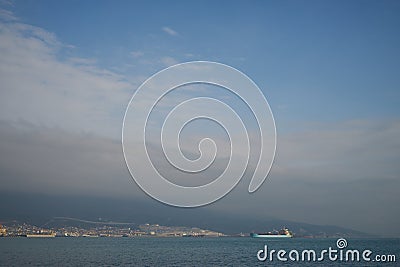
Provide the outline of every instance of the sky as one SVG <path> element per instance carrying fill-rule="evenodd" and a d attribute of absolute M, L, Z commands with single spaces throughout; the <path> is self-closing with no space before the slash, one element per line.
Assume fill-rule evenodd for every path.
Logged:
<path fill-rule="evenodd" d="M 122 122 L 126 108 L 134 92 L 148 77 L 173 64 L 197 60 L 215 61 L 232 66 L 249 76 L 259 87 L 267 99 L 275 119 L 277 134 L 277 150 L 274 164 L 266 181 L 256 193 L 248 194 L 247 189 L 257 157 L 257 140 L 252 147 L 256 150 L 250 157 L 250 165 L 238 186 L 223 199 L 200 209 L 260 218 L 276 218 L 323 225 L 330 224 L 378 234 L 387 234 L 387 228 L 400 237 L 399 223 L 400 155 L 400 51 L 400 2 L 393 1 L 171 1 L 0 1 L 0 191 L 9 194 L 22 195 L 32 193 L 72 197 L 91 196 L 147 202 L 149 207 L 161 205 L 166 212 L 175 208 L 162 205 L 145 194 L 132 180 L 125 164 L 121 144 Z M 163 173 L 173 173 L 171 179 L 188 184 L 209 180 L 212 174 L 219 174 L 226 164 L 226 153 L 219 157 L 214 168 L 192 181 L 185 174 L 172 172 L 161 155 L 156 132 L 149 136 L 153 147 L 149 151 Z M 201 121 L 183 133 L 183 145 L 189 157 L 199 154 L 193 146 L 200 137 L 211 135 L 218 141 L 227 137 L 216 125 Z M 195 87 L 168 97 L 160 110 L 171 108 L 179 100 L 210 93 L 221 100 L 232 97 L 217 89 Z M 254 122 L 237 100 L 230 98 L 229 103 L 236 105 L 250 127 Z M 156 128 L 161 119 L 154 118 Z"/>

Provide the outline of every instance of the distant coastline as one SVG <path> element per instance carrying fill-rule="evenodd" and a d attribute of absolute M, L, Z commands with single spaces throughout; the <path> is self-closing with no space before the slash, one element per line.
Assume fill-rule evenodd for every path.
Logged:
<path fill-rule="evenodd" d="M 92 221 L 74 218 L 64 217 L 55 217 L 40 227 L 29 223 L 16 221 L 10 221 L 0 226 L 0 237 L 27 237 L 31 238 L 52 237 L 140 237 L 229 237 L 249 237 L 252 232 L 243 232 L 226 234 L 220 231 L 207 229 L 194 226 L 167 226 L 159 224 L 151 224 L 147 223 L 141 224 L 126 222 L 104 221 L 99 218 L 99 221 Z M 367 235 L 361 235 L 353 236 L 347 233 L 339 232 L 328 234 L 320 231 L 315 233 L 305 232 L 300 232 L 293 231 L 293 237 L 300 238 L 324 238 L 347 237 L 372 237 Z M 272 228 L 265 227 L 266 230 L 271 230 Z"/>
<path fill-rule="evenodd" d="M 56 227 L 41 227 L 24 223 L 14 222 L 0 227 L 0 236 L 5 237 L 27 237 L 31 238 L 42 237 L 221 237 L 226 235 L 222 233 L 206 229 L 202 229 L 197 227 L 171 226 L 164 226 L 157 224 L 143 224 L 136 226 L 129 226 L 129 224 L 118 225 L 103 223 L 99 224 L 95 224 L 95 226 L 87 227 L 69 225 L 65 225 Z"/>

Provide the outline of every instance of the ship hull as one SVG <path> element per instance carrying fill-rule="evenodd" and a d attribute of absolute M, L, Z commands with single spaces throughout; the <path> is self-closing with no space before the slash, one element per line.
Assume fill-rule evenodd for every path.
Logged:
<path fill-rule="evenodd" d="M 250 236 L 254 238 L 269 238 L 273 239 L 278 238 L 292 238 L 292 236 L 290 235 L 277 235 L 261 234 L 251 233 Z"/>
<path fill-rule="evenodd" d="M 53 238 L 57 235 L 55 234 L 26 234 L 26 237 L 31 238 Z"/>

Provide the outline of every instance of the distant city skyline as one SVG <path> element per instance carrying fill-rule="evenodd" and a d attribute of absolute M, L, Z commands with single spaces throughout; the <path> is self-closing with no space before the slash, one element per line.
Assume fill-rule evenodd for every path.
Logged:
<path fill-rule="evenodd" d="M 122 222 L 104 221 L 100 217 L 98 221 L 90 221 L 83 219 L 67 217 L 55 217 L 44 223 L 34 223 L 27 221 L 14 220 L 4 221 L 0 225 L 0 237 L 86 237 L 193 237 L 250 237 L 256 233 L 272 233 L 276 234 L 281 230 L 285 233 L 297 238 L 325 238 L 340 237 L 365 238 L 378 237 L 365 233 L 349 229 L 332 226 L 324 226 L 310 225 L 292 222 L 288 222 L 290 227 L 277 225 L 277 221 L 274 222 L 270 221 L 265 225 L 259 225 L 252 229 L 247 227 L 233 229 L 233 228 L 214 225 L 198 227 L 196 223 L 189 225 L 183 223 L 183 225 L 176 225 L 170 222 L 166 223 Z"/>
<path fill-rule="evenodd" d="M 189 213 L 216 224 L 214 213 L 260 222 L 272 219 L 320 225 L 334 225 L 374 234 L 400 236 L 400 214 L 395 212 L 400 201 L 400 149 L 400 67 L 399 2 L 395 1 L 213 1 L 191 2 L 178 1 L 173 3 L 136 1 L 5 1 L 0 2 L 0 194 L 2 202 L 14 205 L 3 208 L 5 218 L 37 213 L 44 217 L 71 216 L 73 212 L 70 203 L 75 203 L 80 216 L 92 208 L 91 216 L 112 215 L 115 205 L 115 219 L 122 219 L 136 207 L 134 216 L 151 218 L 154 209 L 159 217 L 184 222 Z M 248 195 L 247 189 L 254 166 L 254 158 L 237 188 L 228 195 L 215 203 L 196 210 L 182 210 L 161 204 L 147 196 L 132 180 L 124 162 L 121 145 L 121 129 L 124 112 L 135 90 L 150 76 L 168 66 L 193 60 L 205 60 L 219 62 L 233 66 L 253 79 L 269 101 L 277 126 L 277 154 L 269 176 L 257 192 Z M 164 164 L 165 160 L 157 149 L 158 135 L 153 133 L 150 153 L 164 173 L 173 173 L 172 179 L 188 184 L 204 182 L 221 172 L 226 160 L 226 150 L 206 175 L 191 180 L 184 174 L 176 174 Z M 211 134 L 218 142 L 227 136 L 214 125 L 200 122 L 183 133 L 182 147 L 189 157 L 197 157 L 197 139 Z M 195 87 L 168 97 L 160 108 L 160 114 L 177 101 L 186 97 L 209 93 L 238 107 L 242 114 L 247 114 L 238 101 L 216 89 Z M 152 126 L 159 127 L 159 118 L 155 115 Z M 244 116 L 252 126 L 252 117 Z M 35 210 L 29 210 L 29 201 Z"/>

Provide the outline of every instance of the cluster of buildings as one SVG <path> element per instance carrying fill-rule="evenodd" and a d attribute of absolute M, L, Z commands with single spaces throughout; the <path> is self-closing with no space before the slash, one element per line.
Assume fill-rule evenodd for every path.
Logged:
<path fill-rule="evenodd" d="M 15 223 L 7 226 L 0 226 L 0 236 L 4 236 L 17 237 L 21 236 L 30 237 L 104 237 L 136 237 L 140 236 L 159 237 L 215 237 L 224 236 L 224 234 L 209 230 L 205 230 L 194 227 L 185 227 L 163 226 L 156 224 L 144 224 L 133 228 L 124 226 L 104 225 L 98 225 L 91 227 L 83 228 L 75 226 L 68 226 L 45 228 L 35 226 L 24 223 L 21 224 Z"/>
<path fill-rule="evenodd" d="M 211 237 L 215 237 L 226 236 L 219 232 L 208 230 L 204 230 L 196 227 L 162 226 L 155 224 L 152 225 L 150 224 L 139 225 L 139 231 L 145 235 L 158 236 L 166 237 L 170 236 L 185 237 L 204 237 L 202 236 Z"/>
<path fill-rule="evenodd" d="M 53 231 L 39 227 L 27 224 L 26 223 L 18 224 L 13 223 L 9 226 L 0 225 L 0 236 L 4 237 L 7 236 L 13 236 L 11 237 L 17 236 L 21 236 L 42 235 L 52 235 Z"/>

